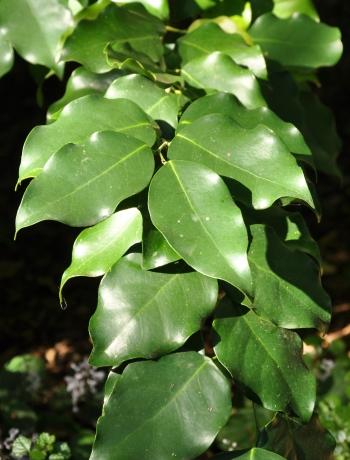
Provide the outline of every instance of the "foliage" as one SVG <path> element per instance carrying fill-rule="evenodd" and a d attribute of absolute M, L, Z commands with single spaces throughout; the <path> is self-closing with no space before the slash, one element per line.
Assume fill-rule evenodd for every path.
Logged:
<path fill-rule="evenodd" d="M 208 0 L 179 2 L 46 0 L 1 0 L 0 74 L 10 71 L 15 51 L 30 63 L 48 67 L 47 76 L 67 74 L 66 94 L 49 108 L 46 125 L 35 127 L 24 144 L 17 186 L 30 178 L 16 217 L 16 231 L 48 219 L 75 227 L 88 227 L 79 234 L 72 249 L 72 263 L 63 273 L 59 295 L 68 281 L 76 276 L 102 277 L 98 305 L 89 325 L 93 346 L 90 362 L 97 367 L 112 367 L 106 384 L 105 397 L 91 459 L 130 459 L 195 458 L 207 450 L 219 434 L 217 445 L 223 450 L 232 450 L 219 438 L 227 422 L 235 427 L 231 390 L 245 394 L 255 405 L 278 413 L 239 453 L 219 454 L 216 458 L 273 459 L 331 458 L 334 445 L 332 436 L 321 426 L 314 412 L 316 401 L 316 378 L 303 360 L 301 330 L 314 329 L 325 332 L 330 320 L 331 303 L 320 282 L 321 263 L 318 249 L 300 213 L 308 208 L 321 217 L 313 180 L 318 170 L 339 177 L 336 158 L 340 143 L 331 114 L 312 91 L 319 67 L 335 65 L 342 53 L 339 30 L 321 23 L 310 0 L 286 2 L 253 0 L 249 3 Z M 14 448 L 35 458 L 66 458 L 53 451 L 55 439 L 44 433 L 34 442 L 22 436 L 15 441 Z M 336 431 L 327 415 L 325 400 L 320 416 L 330 430 Z M 70 74 L 73 62 L 81 65 Z"/>

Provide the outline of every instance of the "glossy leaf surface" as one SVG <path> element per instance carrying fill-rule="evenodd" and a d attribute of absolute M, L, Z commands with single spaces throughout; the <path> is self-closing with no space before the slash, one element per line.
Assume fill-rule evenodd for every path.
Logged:
<path fill-rule="evenodd" d="M 313 203 L 302 169 L 298 166 L 295 158 L 291 155 L 283 142 L 269 129 L 260 125 L 252 129 L 243 128 L 227 116 L 219 114 L 212 114 L 198 119 L 180 131 L 171 143 L 168 153 L 169 158 L 194 161 L 205 165 L 221 175 L 232 178 L 244 185 L 249 191 L 254 209 L 263 209 L 269 207 L 278 199 L 284 197 L 289 197 L 301 200 L 307 203 L 312 207 Z M 236 198 L 241 199 L 237 194 Z"/>
<path fill-rule="evenodd" d="M 252 310 L 242 314 L 236 312 L 231 304 L 227 305 L 222 318 L 217 318 L 214 323 L 214 327 L 220 338 L 215 350 L 216 355 L 220 361 L 230 372 L 235 379 L 242 383 L 256 394 L 264 407 L 274 411 L 285 411 L 288 407 L 305 421 L 310 418 L 314 407 L 316 395 L 316 384 L 314 376 L 307 368 L 302 359 L 302 342 L 296 333 L 278 327 L 256 315 Z"/>
<path fill-rule="evenodd" d="M 280 241 L 273 229 L 259 225 L 254 225 L 250 228 L 253 239 L 249 251 L 249 263 L 252 271 L 254 288 L 254 303 L 257 313 L 278 325 L 289 329 L 300 328 L 316 328 L 324 330 L 330 319 L 331 305 L 329 297 L 323 289 L 320 280 L 319 269 L 315 261 L 306 254 L 290 249 Z"/>
<path fill-rule="evenodd" d="M 145 113 L 135 103 L 123 99 L 109 100 L 100 95 L 89 95 L 78 99 L 65 106 L 57 121 L 51 124 L 34 128 L 29 135 L 24 145 L 19 173 L 19 181 L 29 177 L 35 177 L 41 172 L 48 159 L 64 145 L 70 143 L 81 143 L 90 135 L 97 131 L 111 130 L 132 136 L 142 141 L 150 146 L 154 143 L 156 136 L 152 123 Z"/>
<path fill-rule="evenodd" d="M 331 434 L 322 427 L 316 414 L 308 424 L 304 425 L 297 421 L 287 417 L 279 416 L 267 426 L 261 435 L 259 441 L 259 445 L 280 454 L 289 459 L 294 460 L 305 458 L 309 460 L 331 460 L 334 458 L 333 453 L 335 446 L 335 441 Z"/>
<path fill-rule="evenodd" d="M 60 39 L 63 34 L 72 24 L 72 19 L 70 11 L 64 7 L 61 3 L 55 0 L 1 0 L 0 5 L 0 21 L 3 29 L 5 30 L 7 39 L 24 59 L 33 64 L 41 64 L 50 68 L 59 74 L 62 72 L 62 66 L 58 64 L 59 46 Z"/>
<path fill-rule="evenodd" d="M 106 93 L 105 97 L 111 99 L 122 98 L 129 99 L 141 107 L 149 116 L 155 120 L 159 120 L 167 122 L 171 126 L 176 128 L 177 124 L 177 116 L 179 109 L 176 94 L 169 94 L 154 83 L 141 75 L 131 74 L 124 77 L 119 78 L 110 85 Z"/>
<path fill-rule="evenodd" d="M 111 215 L 122 200 L 137 193 L 147 186 L 153 173 L 154 161 L 152 152 L 148 146 L 135 139 L 120 133 L 110 132 L 95 133 L 85 142 L 80 145 L 68 144 L 52 156 L 41 174 L 29 184 L 24 194 L 16 219 L 16 227 L 17 231 L 22 228 L 44 220 L 55 220 L 74 226 L 86 226 L 93 225 Z"/>
<path fill-rule="evenodd" d="M 268 450 L 263 449 L 259 448 L 254 448 L 243 454 L 237 453 L 232 452 L 218 455 L 213 457 L 213 459 L 218 460 L 231 460 L 235 459 L 240 460 L 282 460 L 285 458 Z"/>
<path fill-rule="evenodd" d="M 180 259 L 180 257 L 173 249 L 168 243 L 162 234 L 156 230 L 151 230 L 143 237 L 143 260 L 142 264 L 144 269 L 149 270 L 174 262 Z"/>
<path fill-rule="evenodd" d="M 271 14 L 266 14 L 257 19 L 249 31 L 255 43 L 259 44 L 270 59 L 275 60 L 286 66 L 293 66 L 313 68 L 334 65 L 340 58 L 342 51 L 342 46 L 339 29 L 316 22 L 309 17 L 304 15 L 294 15 L 287 19 L 281 19 Z"/>
<path fill-rule="evenodd" d="M 265 61 L 261 51 L 260 47 L 247 45 L 241 36 L 237 34 L 229 34 L 223 31 L 217 24 L 210 22 L 202 26 L 187 34 L 178 40 L 180 54 L 183 65 L 196 58 L 208 55 L 214 52 L 221 52 L 229 56 L 238 64 L 245 66 L 252 70 L 255 75 L 262 78 L 266 78 L 267 74 Z"/>
<path fill-rule="evenodd" d="M 126 48 L 135 52 L 143 54 L 147 56 L 154 62 L 158 62 L 162 55 L 163 51 L 161 40 L 161 34 L 163 31 L 163 27 L 162 23 L 157 21 L 155 17 L 149 16 L 153 20 L 148 20 L 148 15 L 143 9 L 122 7 L 115 5 L 111 5 L 102 12 L 95 21 L 90 21 L 87 20 L 80 22 L 74 32 L 66 42 L 63 57 L 67 62 L 73 60 L 80 63 L 93 72 L 102 73 L 111 69 L 107 61 L 106 49 L 108 45 L 114 45 L 115 49 L 124 50 Z"/>
<path fill-rule="evenodd" d="M 117 458 L 121 460 L 153 460 L 159 458 L 193 459 L 206 450 L 211 444 L 220 428 L 224 425 L 231 411 L 230 384 L 210 359 L 193 352 L 168 355 L 157 362 L 142 362 L 129 364 L 123 373 L 116 387 L 105 406 L 104 414 L 98 422 L 96 439 L 90 460 L 111 460 Z"/>
<path fill-rule="evenodd" d="M 213 310 L 216 303 L 218 291 L 217 281 L 197 273 L 175 274 L 165 274 L 142 270 L 141 265 L 141 257 L 137 255 L 131 255 L 119 261 L 103 279 L 99 289 L 99 299 L 97 309 L 90 322 L 90 333 L 94 346 L 90 359 L 91 363 L 96 366 L 117 366 L 124 361 L 135 358 L 153 358 L 170 352 L 182 346 L 189 336 L 200 329 L 201 323 Z"/>
<path fill-rule="evenodd" d="M 11 70 L 14 60 L 14 54 L 13 49 L 10 43 L 6 38 L 6 30 L 0 29 L 0 77 L 1 77 Z"/>
<path fill-rule="evenodd" d="M 286 18 L 291 16 L 295 13 L 299 13 L 304 14 L 309 16 L 315 20 L 320 20 L 312 0 L 274 0 L 274 6 L 273 13 L 277 16 L 281 18 Z"/>
<path fill-rule="evenodd" d="M 94 226 L 82 231 L 77 238 L 74 244 L 72 252 L 72 261 L 70 265 L 63 273 L 60 288 L 60 293 L 65 284 L 70 278 L 78 276 L 100 276 L 106 273 L 121 257 L 132 245 L 139 243 L 142 239 L 142 216 L 137 208 L 130 208 L 116 213 Z"/>
<path fill-rule="evenodd" d="M 242 67 L 237 64 L 227 55 L 219 52 L 215 52 L 208 55 L 194 59 L 190 61 L 182 67 L 182 74 L 187 83 L 196 88 L 205 89 L 210 89 L 234 94 L 240 101 L 244 105 L 249 108 L 254 108 L 266 105 L 265 101 L 261 93 L 258 82 L 251 71 Z"/>
<path fill-rule="evenodd" d="M 187 263 L 198 271 L 209 276 L 222 279 L 232 284 L 247 294 L 251 293 L 251 277 L 246 255 L 248 239 L 245 227 L 240 210 L 234 203 L 227 188 L 221 178 L 215 173 L 206 167 L 196 163 L 176 160 L 166 163 L 157 173 L 152 180 L 149 191 L 149 208 L 153 224 L 164 236 L 171 246 Z"/>
<path fill-rule="evenodd" d="M 167 19 L 169 15 L 169 9 L 168 0 L 156 0 L 158 1 L 150 0 L 136 0 L 140 3 L 143 4 L 150 14 L 152 14 L 160 18 L 161 19 Z M 115 3 L 122 3 L 124 4 L 129 3 L 133 3 L 136 1 L 134 0 L 111 0 Z"/>
<path fill-rule="evenodd" d="M 251 129 L 261 124 L 269 128 L 285 143 L 288 148 L 297 158 L 305 161 L 312 165 L 313 163 L 312 154 L 301 133 L 295 126 L 282 120 L 276 114 L 266 107 L 250 110 L 241 105 L 234 96 L 224 93 L 217 93 L 217 94 L 206 96 L 198 99 L 187 107 L 180 120 L 179 130 L 201 117 L 210 114 L 219 113 L 230 117 L 242 127 Z"/>

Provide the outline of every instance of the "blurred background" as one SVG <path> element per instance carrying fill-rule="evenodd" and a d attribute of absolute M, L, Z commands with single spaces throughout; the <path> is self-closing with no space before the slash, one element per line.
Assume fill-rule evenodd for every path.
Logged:
<path fill-rule="evenodd" d="M 95 422 L 101 409 L 105 372 L 92 369 L 86 361 L 91 347 L 88 335 L 88 321 L 96 306 L 98 280 L 79 278 L 72 281 L 65 290 L 67 308 L 63 310 L 58 302 L 58 287 L 61 274 L 70 262 L 70 249 L 79 230 L 66 227 L 57 223 L 45 222 L 21 232 L 13 242 L 15 215 L 24 187 L 14 192 L 22 145 L 29 131 L 36 125 L 45 123 L 46 108 L 64 93 L 64 83 L 51 77 L 39 91 L 37 85 L 40 69 L 32 68 L 17 56 L 15 68 L 0 81 L 1 104 L 0 193 L 0 282 L 1 286 L 0 355 L 0 459 L 8 459 L 14 440 L 20 433 L 29 437 L 45 432 L 55 436 L 41 435 L 41 443 L 48 449 L 53 446 L 60 455 L 55 460 L 69 458 L 88 459 L 93 439 Z M 311 214 L 306 216 L 313 235 L 319 243 L 323 260 L 323 282 L 333 301 L 334 313 L 330 330 L 324 338 L 306 335 L 307 346 L 305 350 L 308 364 L 313 367 L 318 378 L 320 401 L 318 409 L 322 422 L 337 439 L 336 460 L 350 460 L 350 193 L 350 121 L 349 112 L 350 90 L 350 3 L 346 0 L 320 0 L 315 2 L 324 22 L 341 28 L 345 47 L 343 58 L 335 68 L 322 70 L 320 74 L 321 87 L 317 88 L 323 102 L 331 108 L 336 118 L 339 133 L 343 141 L 343 150 L 339 162 L 344 177 L 341 184 L 326 176 L 319 175 L 317 187 L 323 211 L 323 221 L 318 225 Z M 242 449 L 254 443 L 256 426 L 252 426 L 252 407 L 238 394 L 235 399 L 236 422 L 228 425 L 219 436 L 216 446 L 227 450 Z M 258 414 L 262 424 L 269 419 L 267 413 Z M 210 451 L 202 459 L 211 457 Z"/>

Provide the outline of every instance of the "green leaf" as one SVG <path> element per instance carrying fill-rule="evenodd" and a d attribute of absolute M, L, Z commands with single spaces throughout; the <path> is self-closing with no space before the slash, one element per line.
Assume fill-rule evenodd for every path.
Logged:
<path fill-rule="evenodd" d="M 104 392 L 104 399 L 103 404 L 106 405 L 115 388 L 117 384 L 120 379 L 121 375 L 117 373 L 111 371 L 108 375 L 107 379 L 105 383 Z M 104 414 L 104 406 L 103 408 L 102 410 Z"/>
<path fill-rule="evenodd" d="M 150 146 L 154 143 L 156 136 L 154 128 L 150 120 L 144 112 L 134 103 L 125 99 L 109 100 L 100 95 L 94 94 L 77 99 L 65 106 L 57 121 L 48 125 L 35 127 L 26 139 L 23 149 L 19 173 L 19 182 L 28 177 L 34 177 L 40 174 L 49 158 L 67 143 L 83 143 L 88 136 L 98 131 L 110 130 L 127 134 L 136 138 Z"/>
<path fill-rule="evenodd" d="M 143 239 L 143 258 L 142 265 L 144 269 L 149 270 L 163 266 L 176 261 L 180 259 L 180 256 L 173 250 L 164 237 L 161 233 L 156 230 L 150 230 L 147 234 Z"/>
<path fill-rule="evenodd" d="M 0 77 L 1 77 L 11 70 L 12 67 L 14 62 L 14 54 L 13 49 L 10 43 L 6 38 L 7 33 L 6 29 L 0 28 Z"/>
<path fill-rule="evenodd" d="M 136 0 L 137 1 L 142 4 L 143 4 L 146 9 L 149 13 L 154 15 L 160 18 L 161 19 L 168 19 L 169 15 L 169 9 L 168 0 L 156 0 L 158 1 L 150 0 Z M 131 3 L 135 2 L 135 0 L 112 0 L 115 3 Z"/>
<path fill-rule="evenodd" d="M 117 49 L 124 49 L 125 46 L 129 47 L 134 51 L 145 55 L 154 62 L 158 62 L 161 58 L 163 53 L 163 47 L 161 41 L 161 35 L 164 31 L 164 27 L 162 23 L 138 8 L 128 8 L 115 5 L 110 5 L 94 21 L 88 20 L 81 21 L 73 33 L 66 41 L 63 56 L 64 61 L 76 61 L 84 65 L 87 69 L 97 73 L 102 73 L 110 70 L 106 57 L 106 49 L 108 45 L 113 45 Z"/>
<path fill-rule="evenodd" d="M 302 170 L 283 142 L 269 129 L 263 126 L 259 125 L 252 129 L 243 128 L 232 119 L 224 115 L 214 113 L 198 119 L 180 131 L 171 143 L 168 152 L 168 157 L 172 159 L 188 160 L 200 163 L 212 169 L 217 173 L 236 180 L 249 190 L 249 194 L 246 198 L 238 195 L 234 198 L 252 201 L 254 209 L 264 209 L 270 207 L 278 198 L 287 197 L 301 200 L 313 207 L 313 202 Z"/>
<path fill-rule="evenodd" d="M 105 97 L 110 99 L 123 98 L 128 99 L 139 105 L 140 108 L 155 120 L 159 120 L 167 122 L 171 126 L 176 128 L 177 124 L 177 117 L 179 109 L 177 96 L 174 94 L 170 94 L 145 77 L 135 74 L 131 74 L 117 79 L 108 87 Z"/>
<path fill-rule="evenodd" d="M 187 263 L 198 271 L 208 276 L 225 280 L 249 295 L 251 291 L 251 277 L 246 254 L 248 240 L 246 230 L 240 210 L 233 201 L 227 188 L 222 180 L 217 174 L 206 167 L 199 164 L 186 161 L 169 161 L 154 176 L 149 189 L 149 209 L 152 221 L 155 226 L 164 236 L 170 245 Z"/>
<path fill-rule="evenodd" d="M 307 16 L 297 14 L 287 19 L 281 19 L 271 14 L 266 14 L 257 19 L 249 31 L 255 43 L 259 44 L 267 55 L 269 59 L 275 60 L 286 66 L 314 68 L 325 66 L 332 66 L 338 61 L 342 53 L 342 48 L 341 37 L 339 29 L 316 22 Z"/>
<path fill-rule="evenodd" d="M 187 83 L 196 88 L 221 91 L 234 94 L 240 101 L 244 105 L 249 108 L 255 108 L 266 105 L 265 101 L 261 93 L 259 85 L 255 77 L 251 71 L 242 67 L 237 64 L 227 55 L 219 52 L 215 52 L 208 55 L 194 59 L 185 64 L 182 69 L 182 74 Z"/>
<path fill-rule="evenodd" d="M 60 295 L 64 286 L 69 279 L 78 276 L 100 276 L 106 273 L 122 256 L 132 245 L 139 243 L 142 239 L 142 216 L 137 208 L 130 208 L 116 213 L 94 226 L 84 230 L 80 233 L 75 242 L 73 247 L 71 264 L 65 271 L 62 276 L 60 287 Z"/>
<path fill-rule="evenodd" d="M 235 459 L 240 460 L 283 460 L 284 458 L 268 450 L 263 449 L 259 448 L 254 448 L 243 454 L 232 452 L 218 455 L 213 457 L 213 460 L 231 460 Z"/>
<path fill-rule="evenodd" d="M 299 13 L 304 14 L 309 16 L 316 21 L 320 20 L 312 0 L 274 0 L 274 6 L 273 13 L 277 16 L 281 18 L 286 18 L 291 16 L 295 13 Z"/>
<path fill-rule="evenodd" d="M 210 359 L 193 352 L 172 354 L 164 357 L 157 362 L 148 361 L 129 364 L 123 373 L 116 388 L 107 402 L 104 415 L 99 419 L 96 439 L 90 460 L 129 460 L 171 458 L 191 459 L 197 457 L 210 446 L 219 430 L 225 423 L 231 411 L 231 397 L 230 386 L 227 380 Z"/>
<path fill-rule="evenodd" d="M 31 446 L 31 440 L 23 435 L 19 435 L 15 440 L 12 446 L 11 455 L 15 458 L 21 458 L 25 456 L 29 453 Z"/>
<path fill-rule="evenodd" d="M 6 32 L 6 38 L 24 59 L 33 64 L 41 64 L 52 69 L 59 75 L 61 75 L 63 68 L 58 62 L 60 40 L 62 36 L 72 25 L 72 17 L 70 11 L 56 0 L 1 0 L 0 5 L 0 21 L 2 25 L 2 30 Z"/>
<path fill-rule="evenodd" d="M 282 120 L 271 110 L 265 107 L 250 110 L 241 105 L 233 95 L 222 93 L 218 93 L 213 95 L 202 97 L 190 104 L 181 117 L 178 129 L 179 130 L 202 116 L 211 114 L 218 113 L 228 116 L 244 128 L 252 129 L 260 124 L 265 126 L 272 130 L 286 145 L 291 152 L 299 159 L 304 161 L 313 166 L 313 161 L 312 154 L 301 133 L 295 126 Z"/>
<path fill-rule="evenodd" d="M 197 273 L 175 274 L 165 274 L 148 271 L 141 269 L 141 255 L 130 255 L 119 261 L 103 279 L 99 289 L 99 299 L 97 309 L 90 322 L 90 333 L 94 346 L 90 359 L 91 363 L 95 366 L 118 366 L 124 361 L 136 358 L 153 358 L 170 352 L 182 346 L 191 335 L 200 329 L 201 323 L 213 310 L 216 303 L 218 291 L 217 281 Z"/>
<path fill-rule="evenodd" d="M 120 133 L 110 132 L 102 132 L 91 135 L 89 139 L 80 145 L 68 144 L 54 154 L 46 164 L 42 173 L 30 183 L 25 192 L 17 214 L 16 223 L 16 231 L 44 220 L 55 220 L 74 226 L 88 226 L 93 225 L 111 215 L 122 200 L 139 192 L 147 186 L 153 173 L 154 167 L 153 153 L 149 147 L 138 140 Z"/>
<path fill-rule="evenodd" d="M 241 36 L 237 34 L 231 34 L 224 32 L 216 23 L 210 22 L 196 29 L 192 32 L 188 33 L 178 40 L 179 50 L 183 65 L 196 58 L 206 56 L 214 52 L 221 52 L 231 57 L 235 63 L 249 68 L 257 76 L 263 78 L 267 78 L 266 64 L 260 47 L 255 45 L 251 46 L 247 45 Z"/>
<path fill-rule="evenodd" d="M 329 297 L 323 289 L 320 280 L 319 268 L 313 259 L 305 253 L 290 249 L 279 239 L 272 228 L 258 224 L 250 227 L 253 238 L 248 255 L 253 277 L 254 293 L 254 307 L 258 314 L 270 320 L 279 326 L 291 329 L 300 328 L 317 328 L 321 330 L 325 329 L 330 320 L 331 304 Z"/>
<path fill-rule="evenodd" d="M 83 96 L 90 94 L 104 94 L 110 84 L 115 80 L 118 75 L 119 71 L 113 71 L 102 74 L 96 74 L 87 70 L 83 67 L 80 67 L 73 71 L 67 82 L 64 96 L 49 107 L 47 117 L 49 121 L 55 121 L 58 117 L 62 109 L 70 102 Z"/>
<path fill-rule="evenodd" d="M 228 303 L 218 315 L 223 316 L 214 320 L 214 328 L 220 337 L 220 341 L 215 347 L 215 353 L 221 363 L 228 369 L 232 376 L 256 394 L 264 407 L 274 411 L 284 411 L 291 408 L 302 420 L 306 421 L 311 417 L 314 407 L 316 395 L 316 385 L 315 378 L 306 366 L 302 359 L 302 341 L 296 333 L 280 328 L 261 318 L 251 311 L 243 312 Z"/>
<path fill-rule="evenodd" d="M 298 460 L 304 458 L 308 460 L 332 460 L 335 446 L 335 441 L 331 434 L 321 426 L 317 416 L 314 416 L 308 424 L 304 425 L 298 421 L 284 416 L 277 416 L 265 429 L 261 435 L 259 441 L 259 445 L 267 449 L 271 450 L 292 460 Z"/>

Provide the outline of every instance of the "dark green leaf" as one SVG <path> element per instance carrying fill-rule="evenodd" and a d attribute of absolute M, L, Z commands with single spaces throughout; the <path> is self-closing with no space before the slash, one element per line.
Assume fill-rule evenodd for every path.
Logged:
<path fill-rule="evenodd" d="M 278 198 L 289 197 L 301 200 L 313 207 L 313 202 L 302 170 L 281 140 L 269 129 L 263 126 L 259 125 L 252 129 L 243 128 L 230 118 L 220 114 L 213 114 L 199 118 L 179 132 L 171 143 L 168 153 L 169 158 L 194 161 L 206 165 L 219 174 L 232 178 L 244 185 L 250 192 L 249 196 L 255 209 L 264 209 L 270 207 Z M 237 199 L 242 198 L 237 195 Z"/>
<path fill-rule="evenodd" d="M 120 133 L 107 132 L 93 133 L 88 140 L 80 145 L 68 144 L 52 156 L 41 174 L 31 182 L 25 192 L 17 214 L 16 223 L 16 231 L 44 220 L 56 220 L 74 226 L 86 226 L 93 225 L 111 215 L 122 200 L 137 193 L 147 186 L 153 173 L 154 167 L 154 159 L 151 149 L 146 145 L 135 139 Z"/>
<path fill-rule="evenodd" d="M 111 44 L 117 49 L 123 49 L 127 46 L 136 53 L 141 53 L 145 55 L 154 62 L 158 62 L 161 58 L 163 53 L 163 47 L 161 41 L 161 37 L 164 27 L 162 23 L 138 8 L 128 8 L 111 5 L 102 12 L 95 21 L 91 21 L 87 20 L 80 22 L 74 32 L 66 42 L 63 57 L 65 61 L 77 61 L 93 72 L 102 73 L 110 70 L 106 57 L 106 47 Z"/>
<path fill-rule="evenodd" d="M 224 32 L 216 23 L 210 22 L 196 29 L 192 32 L 188 33 L 178 40 L 180 54 L 183 65 L 196 58 L 206 56 L 216 51 L 221 52 L 229 56 L 238 64 L 245 66 L 252 70 L 255 75 L 262 78 L 266 78 L 267 74 L 265 61 L 259 46 L 251 46 L 247 45 L 241 36 L 237 34 L 231 34 Z"/>
<path fill-rule="evenodd" d="M 251 278 L 246 253 L 248 241 L 246 230 L 242 217 L 240 209 L 235 205 L 225 184 L 217 174 L 206 167 L 199 164 L 186 161 L 169 161 L 157 173 L 152 180 L 149 191 L 149 209 L 153 223 L 164 236 L 172 248 L 190 265 L 198 271 L 209 276 L 222 279 L 234 285 L 247 294 L 251 293 Z"/>
<path fill-rule="evenodd" d="M 29 62 L 33 64 L 41 64 L 53 69 L 56 73 L 61 74 L 62 68 L 58 61 L 60 39 L 63 34 L 73 23 L 70 11 L 56 0 L 1 0 L 0 5 L 0 19 L 2 31 L 6 33 L 6 38 L 13 46 L 20 55 Z"/>
<path fill-rule="evenodd" d="M 80 233 L 75 242 L 73 247 L 71 264 L 65 271 L 62 276 L 60 287 L 60 294 L 67 280 L 77 276 L 100 276 L 106 273 L 121 257 L 132 245 L 139 243 L 142 239 L 142 218 L 141 214 L 137 208 L 130 208 L 116 213 L 94 226 L 84 230 Z"/>
<path fill-rule="evenodd" d="M 254 448 L 243 454 L 239 453 L 227 453 L 218 455 L 212 458 L 215 460 L 231 460 L 235 459 L 240 460 L 283 460 L 284 457 L 282 457 L 268 450 L 263 449 L 259 448 Z"/>
<path fill-rule="evenodd" d="M 260 446 L 273 451 L 283 456 L 288 460 L 331 460 L 334 458 L 332 454 L 335 447 L 335 443 L 334 439 L 329 432 L 324 429 L 320 424 L 317 416 L 314 416 L 308 424 L 304 425 L 298 421 L 282 416 L 277 416 L 266 428 L 262 434 L 259 441 Z"/>
<path fill-rule="evenodd" d="M 307 16 L 297 14 L 287 19 L 281 19 L 271 14 L 266 14 L 257 19 L 249 31 L 254 41 L 262 47 L 269 59 L 275 60 L 286 66 L 293 66 L 313 68 L 334 65 L 339 59 L 342 53 L 342 46 L 340 33 L 339 29 L 316 22 Z"/>
<path fill-rule="evenodd" d="M 87 137 L 97 131 L 110 130 L 127 134 L 144 142 L 150 146 L 154 143 L 156 136 L 154 128 L 150 120 L 144 112 L 134 103 L 125 99 L 109 100 L 98 94 L 93 94 L 77 99 L 68 104 L 62 111 L 57 121 L 48 125 L 35 127 L 28 136 L 24 145 L 19 173 L 19 182 L 28 177 L 34 177 L 41 173 L 48 159 L 63 146 L 69 143 L 83 143 Z"/>
<path fill-rule="evenodd" d="M 230 386 L 227 380 L 210 359 L 193 352 L 168 355 L 157 362 L 142 362 L 129 364 L 123 373 L 115 390 L 110 397 L 105 407 L 104 414 L 99 420 L 97 428 L 97 436 L 90 460 L 141 460 L 170 459 L 174 458 L 185 459 L 195 458 L 207 449 L 213 441 L 220 428 L 224 425 L 231 411 L 231 401 Z"/>
<path fill-rule="evenodd" d="M 219 52 L 215 52 L 205 56 L 194 59 L 185 64 L 182 69 L 182 73 L 187 83 L 196 88 L 221 91 L 234 94 L 240 101 L 244 105 L 249 108 L 265 107 L 266 103 L 261 93 L 258 82 L 251 71 L 242 67 L 237 64 L 227 55 Z"/>
<path fill-rule="evenodd" d="M 105 97 L 110 99 L 123 98 L 131 100 L 138 105 L 151 117 L 155 120 L 159 120 L 167 122 L 171 126 L 176 128 L 177 124 L 177 117 L 179 109 L 177 96 L 174 94 L 170 94 L 148 79 L 140 75 L 132 74 L 116 79 L 110 86 L 107 91 Z"/>
<path fill-rule="evenodd" d="M 130 255 L 119 261 L 103 279 L 99 289 L 99 300 L 97 309 L 90 322 L 90 333 L 94 346 L 90 359 L 91 363 L 96 366 L 118 366 L 124 361 L 135 358 L 153 358 L 170 352 L 182 346 L 189 336 L 200 329 L 202 320 L 210 314 L 215 306 L 218 292 L 217 281 L 197 273 L 175 274 L 164 274 L 143 270 L 141 266 L 141 257 L 137 255 Z"/>
<path fill-rule="evenodd" d="M 143 258 L 142 265 L 144 269 L 149 270 L 174 262 L 180 259 L 180 256 L 173 250 L 164 237 L 161 233 L 156 230 L 150 230 L 147 234 L 143 239 Z"/>
<path fill-rule="evenodd" d="M 256 394 L 265 408 L 275 411 L 284 411 L 288 408 L 293 410 L 296 414 L 306 421 L 311 417 L 314 407 L 316 395 L 316 384 L 314 376 L 307 368 L 302 359 L 302 342 L 297 334 L 288 330 L 279 328 L 250 311 L 244 314 L 236 312 L 230 302 L 221 313 L 224 317 L 214 320 L 214 328 L 221 339 L 215 347 L 215 352 L 219 360 L 230 372 L 234 379 L 238 380 Z"/>
<path fill-rule="evenodd" d="M 330 320 L 331 304 L 329 297 L 323 289 L 320 280 L 319 268 L 313 259 L 305 253 L 290 249 L 279 239 L 272 228 L 258 224 L 251 227 L 251 231 L 253 238 L 249 251 L 249 263 L 252 271 L 254 290 L 254 306 L 258 313 L 278 325 L 289 329 L 302 328 L 317 328 L 323 331 Z"/>

